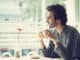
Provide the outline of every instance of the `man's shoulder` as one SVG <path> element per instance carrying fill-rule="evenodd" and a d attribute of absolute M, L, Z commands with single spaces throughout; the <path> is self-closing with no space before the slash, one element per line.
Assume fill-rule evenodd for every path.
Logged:
<path fill-rule="evenodd" d="M 71 26 L 68 25 L 67 28 L 67 30 L 73 33 L 79 33 L 77 29 L 75 27 Z"/>
<path fill-rule="evenodd" d="M 77 31 L 77 29 L 75 27 L 67 25 L 67 29 L 73 31 Z"/>

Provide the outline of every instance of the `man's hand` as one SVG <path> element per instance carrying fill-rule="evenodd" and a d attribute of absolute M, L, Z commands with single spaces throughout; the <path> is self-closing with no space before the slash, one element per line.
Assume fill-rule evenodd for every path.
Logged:
<path fill-rule="evenodd" d="M 56 49 L 58 47 L 58 43 L 57 39 L 54 34 L 50 31 L 48 30 L 43 31 L 45 32 L 45 37 L 51 39 L 49 40 L 53 41 L 54 44 Z"/>
<path fill-rule="evenodd" d="M 39 35 L 40 40 L 43 40 L 44 37 L 43 32 L 40 32 Z"/>
<path fill-rule="evenodd" d="M 43 31 L 45 32 L 45 37 L 48 38 L 56 40 L 56 38 L 54 34 L 50 31 L 48 30 Z"/>
<path fill-rule="evenodd" d="M 41 32 L 39 33 L 40 43 L 40 47 L 41 49 L 44 48 L 43 38 L 44 38 L 43 32 Z"/>

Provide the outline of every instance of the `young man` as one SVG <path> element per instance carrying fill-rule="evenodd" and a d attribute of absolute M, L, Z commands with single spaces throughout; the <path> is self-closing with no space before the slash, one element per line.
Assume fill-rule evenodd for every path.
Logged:
<path fill-rule="evenodd" d="M 47 30 L 45 30 L 45 37 L 44 35 L 42 32 L 39 33 L 40 41 L 41 48 L 43 53 L 45 57 L 56 58 L 60 58 L 61 57 L 65 59 L 66 60 L 72 60 L 79 59 L 80 57 L 80 52 L 79 54 L 80 46 L 80 36 L 78 31 L 74 28 L 70 26 L 66 25 L 67 21 L 67 16 L 65 8 L 61 5 L 57 4 L 56 5 L 52 5 L 47 7 L 48 12 L 48 16 L 47 21 L 49 25 L 50 28 L 54 28 L 55 27 L 53 34 L 51 31 Z M 46 48 L 44 43 L 43 40 L 44 37 L 49 38 L 50 39 L 50 43 L 48 48 Z"/>

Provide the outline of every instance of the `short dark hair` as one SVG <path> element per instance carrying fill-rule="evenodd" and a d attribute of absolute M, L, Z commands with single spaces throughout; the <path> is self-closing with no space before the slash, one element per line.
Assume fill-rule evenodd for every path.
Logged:
<path fill-rule="evenodd" d="M 57 19 L 61 19 L 61 21 L 62 25 L 66 25 L 67 19 L 66 9 L 64 8 L 65 7 L 59 4 L 55 4 L 57 5 L 51 5 L 47 7 L 47 10 L 53 12 L 53 13 L 55 20 Z"/>

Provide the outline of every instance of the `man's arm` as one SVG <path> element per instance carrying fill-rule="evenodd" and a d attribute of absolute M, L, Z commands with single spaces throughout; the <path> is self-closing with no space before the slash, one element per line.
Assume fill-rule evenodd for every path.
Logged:
<path fill-rule="evenodd" d="M 46 46 L 42 47 L 42 49 L 41 49 L 43 54 L 45 57 L 54 58 L 59 58 L 60 56 L 55 52 L 54 51 L 54 45 L 52 41 L 51 40 L 48 48 L 44 47 Z"/>
<path fill-rule="evenodd" d="M 73 58 L 73 55 L 74 51 L 76 54 L 74 54 L 75 56 L 79 56 L 80 54 L 79 55 L 80 43 L 80 36 L 77 30 L 75 29 L 74 28 L 70 34 L 69 42 L 66 48 L 61 44 L 51 32 L 47 31 L 47 34 L 46 35 L 50 38 L 52 39 L 54 46 L 55 44 L 55 50 L 56 48 L 57 52 L 59 55 L 67 60 L 70 60 L 68 59 Z"/>
<path fill-rule="evenodd" d="M 57 58 L 59 57 L 58 54 L 57 54 L 52 50 L 54 50 L 54 46 L 53 42 L 50 41 L 49 47 L 47 49 L 45 46 L 42 39 L 42 36 L 38 36 L 40 37 L 39 43 L 40 41 L 40 47 L 44 56 L 47 57 L 54 58 L 52 57 Z M 38 34 L 41 35 L 42 35 L 42 33 Z"/>
<path fill-rule="evenodd" d="M 63 57 L 65 52 L 65 48 L 64 47 L 57 39 L 53 34 L 51 31 L 47 30 L 45 30 L 45 33 L 46 37 L 50 39 L 54 45 L 55 49 L 59 50 L 61 52 L 59 54 L 61 55 L 58 55 Z"/>

